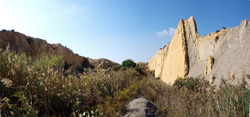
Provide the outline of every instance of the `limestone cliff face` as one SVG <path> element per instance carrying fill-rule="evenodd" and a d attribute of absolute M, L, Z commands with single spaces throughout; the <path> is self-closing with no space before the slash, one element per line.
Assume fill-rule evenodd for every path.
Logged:
<path fill-rule="evenodd" d="M 165 52 L 168 51 L 168 46 L 164 48 L 159 50 L 158 53 L 151 58 L 148 65 L 149 66 L 149 70 L 151 71 L 155 71 L 155 77 L 160 77 L 161 75 L 161 71 L 162 71 L 161 69 L 163 68 L 163 64 L 162 63 L 164 62 L 165 54 L 166 56 Z"/>
<path fill-rule="evenodd" d="M 32 56 L 36 56 L 42 54 L 48 54 L 59 55 L 63 56 L 63 58 L 68 65 L 74 67 L 72 68 L 76 68 L 78 65 L 82 65 L 84 67 L 89 67 L 93 68 L 95 67 L 104 68 L 118 64 L 106 59 L 98 59 L 96 60 L 87 58 L 80 56 L 77 54 L 73 53 L 73 51 L 68 48 L 65 47 L 60 44 L 50 44 L 45 41 L 41 39 L 30 37 L 24 35 L 16 32 L 8 31 L 0 31 L 0 48 L 5 49 L 9 44 L 9 49 L 18 53 L 25 53 L 28 55 Z M 99 65 L 103 63 L 104 65 Z"/>
<path fill-rule="evenodd" d="M 149 66 L 150 70 L 154 70 L 155 72 L 155 77 L 160 77 L 164 82 L 172 84 L 178 77 L 184 77 L 188 75 L 189 71 L 189 61 L 188 44 L 187 46 L 188 41 L 192 42 L 190 43 L 195 43 L 197 35 L 197 31 L 195 22 L 192 16 L 187 21 L 183 19 L 178 23 L 177 29 L 170 43 L 164 48 L 160 50 L 159 51 L 156 55 L 155 54 L 151 60 L 150 59 Z M 191 51 L 190 55 L 191 54 L 196 54 L 195 52 Z M 192 40 L 188 40 L 191 38 Z"/>
<path fill-rule="evenodd" d="M 211 72 L 214 62 L 214 58 L 211 56 L 209 56 L 207 62 L 206 69 L 205 67 L 204 75 L 206 76 Z"/>
<path fill-rule="evenodd" d="M 243 75 L 250 73 L 250 62 L 248 61 L 250 58 L 250 45 L 249 47 L 250 39 L 250 30 L 249 21 L 246 20 L 242 21 L 241 25 L 237 27 L 230 29 L 223 29 L 218 32 L 211 33 L 203 37 L 200 37 L 197 31 L 196 23 L 193 17 L 191 17 L 187 20 L 182 19 L 179 23 L 176 31 L 170 43 L 164 48 L 159 50 L 156 55 L 151 58 L 148 65 L 150 70 L 155 72 L 155 77 L 159 77 L 166 83 L 172 84 L 178 77 L 206 77 L 208 80 L 213 74 L 214 84 L 219 83 L 219 79 L 228 77 L 228 75 L 233 73 L 236 78 L 237 76 L 239 80 Z"/>

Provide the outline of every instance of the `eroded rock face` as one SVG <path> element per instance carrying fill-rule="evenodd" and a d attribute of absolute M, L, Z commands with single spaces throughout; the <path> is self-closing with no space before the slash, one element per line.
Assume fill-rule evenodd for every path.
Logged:
<path fill-rule="evenodd" d="M 114 62 L 113 62 L 107 59 L 102 58 L 100 59 L 95 59 L 97 60 L 93 59 L 89 59 L 89 63 L 97 68 L 105 69 L 109 69 L 108 68 L 119 64 Z"/>
<path fill-rule="evenodd" d="M 194 18 L 191 17 L 187 20 L 182 19 L 179 23 L 176 31 L 170 43 L 164 48 L 159 50 L 157 54 L 152 57 L 149 62 L 149 68 L 151 71 L 155 71 L 155 77 L 159 77 L 166 83 L 172 84 L 178 77 L 202 77 L 206 76 L 207 81 L 212 74 L 215 79 L 213 84 L 219 84 L 220 79 L 228 77 L 231 73 L 235 73 L 235 78 L 240 80 L 240 78 L 245 74 L 250 74 L 250 45 L 249 47 L 250 39 L 250 30 L 249 21 L 245 20 L 241 22 L 240 26 L 229 29 L 223 29 L 218 32 L 211 33 L 203 37 L 199 36 Z M 234 81 L 237 82 L 237 80 Z"/>
<path fill-rule="evenodd" d="M 184 36 L 185 34 L 185 23 L 186 23 L 184 19 L 182 19 L 179 24 L 175 33 L 174 37 L 173 37 L 168 49 L 167 54 L 168 55 L 164 58 L 163 59 L 163 65 L 161 74 L 161 78 L 164 82 L 172 84 L 176 79 L 178 77 L 185 77 L 188 73 L 188 63 L 187 58 L 188 60 L 187 50 L 186 37 Z"/>
<path fill-rule="evenodd" d="M 26 53 L 27 55 L 34 56 L 45 54 L 61 55 L 67 64 L 71 67 L 75 68 L 79 65 L 81 65 L 84 67 L 88 67 L 92 68 L 97 67 L 107 69 L 105 68 L 118 64 L 106 59 L 100 59 L 95 60 L 87 58 L 80 56 L 77 54 L 73 53 L 73 51 L 68 48 L 65 47 L 60 44 L 50 44 L 45 41 L 41 39 L 30 37 L 24 35 L 16 32 L 8 31 L 0 31 L 0 48 L 5 49 L 9 47 L 9 49 L 18 53 Z M 100 64 L 95 64 L 95 63 L 99 63 Z M 90 62 L 91 60 L 91 64 Z"/>
<path fill-rule="evenodd" d="M 211 56 L 209 56 L 207 62 L 206 68 L 205 69 L 204 74 L 206 77 L 208 73 L 209 74 L 211 72 L 214 62 L 214 58 Z"/>
<path fill-rule="evenodd" d="M 183 19 L 178 23 L 177 29 L 171 41 L 166 47 L 162 49 L 150 60 L 149 65 L 150 70 L 154 70 L 155 72 L 155 77 L 159 77 L 166 83 L 168 83 L 173 84 L 175 80 L 179 77 L 184 77 L 188 75 L 189 69 L 188 46 L 187 43 L 189 38 L 193 39 L 189 41 L 195 43 L 197 35 L 197 31 L 195 22 L 192 16 L 187 21 Z M 194 54 L 196 53 L 192 53 L 190 54 Z"/>

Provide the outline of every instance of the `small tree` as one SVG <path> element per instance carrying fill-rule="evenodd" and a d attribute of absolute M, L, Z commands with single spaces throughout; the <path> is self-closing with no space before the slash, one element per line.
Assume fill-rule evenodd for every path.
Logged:
<path fill-rule="evenodd" d="M 136 63 L 132 60 L 130 59 L 126 59 L 128 60 L 124 60 L 122 63 L 122 66 L 125 67 L 130 67 L 131 68 L 136 67 Z"/>

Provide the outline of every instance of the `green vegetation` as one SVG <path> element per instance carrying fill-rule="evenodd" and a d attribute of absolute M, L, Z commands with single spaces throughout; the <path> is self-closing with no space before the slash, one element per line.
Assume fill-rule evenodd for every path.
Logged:
<path fill-rule="evenodd" d="M 78 65 L 76 69 L 78 71 L 82 73 L 84 72 L 84 67 L 80 65 Z"/>
<path fill-rule="evenodd" d="M 136 67 L 136 64 L 133 60 L 129 59 L 128 59 L 124 61 L 123 60 L 122 65 L 123 67 L 132 68 Z"/>
<path fill-rule="evenodd" d="M 139 67 L 137 67 L 135 62 L 133 60 L 129 59 L 125 60 L 122 62 L 122 65 L 116 65 L 112 67 L 112 70 L 115 71 L 119 71 L 120 69 L 124 71 L 125 70 L 128 68 L 134 68 L 139 74 L 143 74 L 144 72 L 143 73 L 143 68 Z"/>
<path fill-rule="evenodd" d="M 209 82 L 203 79 L 201 80 L 197 78 L 193 78 L 192 77 L 188 78 L 179 78 L 174 82 L 173 86 L 178 88 L 179 89 L 180 89 L 184 87 L 188 89 L 188 90 L 195 91 L 199 90 L 199 89 L 202 85 L 206 87 L 208 87 L 209 83 Z"/>
<path fill-rule="evenodd" d="M 173 87 L 169 86 L 161 91 L 163 94 L 161 98 L 160 102 L 156 102 L 160 110 L 158 111 L 160 115 L 171 116 L 228 116 L 247 116 L 249 112 L 250 94 L 250 90 L 246 88 L 246 82 L 243 82 L 241 85 L 235 86 L 229 84 L 224 80 L 222 80 L 222 83 L 219 89 L 215 90 L 215 87 L 208 85 L 207 81 L 203 79 L 190 78 L 183 79 L 179 79 L 175 82 Z"/>
<path fill-rule="evenodd" d="M 116 65 L 112 67 L 112 70 L 114 71 L 118 71 L 123 67 L 121 65 Z"/>
<path fill-rule="evenodd" d="M 249 114 L 250 92 L 246 87 L 246 82 L 244 82 L 240 85 L 236 86 L 231 85 L 223 81 L 221 87 L 217 90 L 213 87 L 209 85 L 207 81 L 203 79 L 191 78 L 181 78 L 176 81 L 173 86 L 167 85 L 158 80 L 154 80 L 151 75 L 137 75 L 141 69 L 144 73 L 143 69 L 135 68 L 127 68 L 120 66 L 113 67 L 113 69 L 120 68 L 117 70 L 112 70 L 110 73 L 106 74 L 100 70 L 77 77 L 74 75 L 69 74 L 65 75 L 64 64 L 61 56 L 43 55 L 34 58 L 28 57 L 23 54 L 15 54 L 8 51 L 0 50 L 0 87 L 1 91 L 0 98 L 0 108 L 2 116 L 113 116 L 120 116 L 125 114 L 127 104 L 132 100 L 141 96 L 149 100 L 157 106 L 157 116 L 246 116 Z"/>

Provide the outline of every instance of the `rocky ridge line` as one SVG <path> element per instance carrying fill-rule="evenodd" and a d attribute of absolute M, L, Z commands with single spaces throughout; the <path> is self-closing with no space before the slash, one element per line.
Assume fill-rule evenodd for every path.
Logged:
<path fill-rule="evenodd" d="M 60 44 L 50 44 L 48 43 L 44 40 L 37 38 L 30 37 L 20 33 L 13 31 L 14 30 L 10 31 L 2 30 L 4 31 L 0 31 L 0 47 L 1 49 L 5 49 L 7 48 L 18 53 L 25 53 L 30 56 L 35 56 L 39 55 L 44 54 L 61 55 L 65 61 L 68 67 L 76 68 L 80 65 L 83 67 L 97 68 L 101 68 L 106 69 L 112 66 L 116 65 L 118 64 L 107 59 L 92 59 L 81 56 L 77 54 L 73 53 L 73 51 L 68 48 L 63 46 Z"/>

